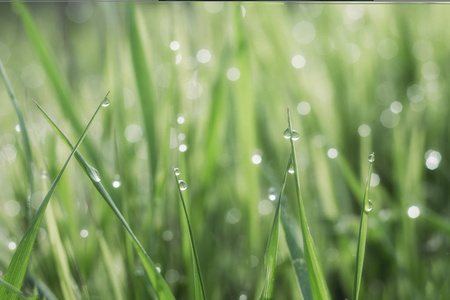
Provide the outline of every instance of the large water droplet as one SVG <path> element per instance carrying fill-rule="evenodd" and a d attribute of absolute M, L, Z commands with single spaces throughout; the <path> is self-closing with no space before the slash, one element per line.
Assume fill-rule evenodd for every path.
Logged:
<path fill-rule="evenodd" d="M 108 97 L 107 97 L 103 100 L 102 105 L 104 107 L 106 107 L 110 105 L 110 101 Z"/>
<path fill-rule="evenodd" d="M 181 180 L 178 181 L 180 190 L 183 191 L 187 189 L 187 185 L 185 181 Z"/>
<path fill-rule="evenodd" d="M 300 136 L 298 132 L 296 130 L 292 130 L 291 137 L 293 141 L 294 141 L 298 140 Z"/>
<path fill-rule="evenodd" d="M 176 176 L 179 176 L 181 173 L 179 169 L 178 168 L 174 168 L 174 172 Z"/>
<path fill-rule="evenodd" d="M 370 212 L 372 209 L 372 201 L 369 199 L 365 206 L 365 210 L 366 212 Z"/>
<path fill-rule="evenodd" d="M 285 139 L 289 139 L 291 136 L 291 132 L 290 128 L 287 128 L 283 133 L 283 135 Z"/>
<path fill-rule="evenodd" d="M 90 178 L 96 182 L 100 182 L 101 180 L 99 176 L 99 174 L 98 170 L 94 168 L 91 165 L 88 169 L 89 176 L 92 177 Z"/>
<path fill-rule="evenodd" d="M 290 174 L 294 174 L 295 173 L 294 166 L 294 165 L 291 161 L 291 164 L 289 166 L 288 171 Z"/>
<path fill-rule="evenodd" d="M 374 162 L 375 160 L 375 154 L 373 153 L 369 155 L 368 159 L 370 163 Z"/>

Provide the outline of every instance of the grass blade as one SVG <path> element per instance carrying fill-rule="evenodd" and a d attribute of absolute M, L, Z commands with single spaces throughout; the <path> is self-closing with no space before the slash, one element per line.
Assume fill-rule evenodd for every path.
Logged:
<path fill-rule="evenodd" d="M 179 172 L 178 169 L 174 168 L 175 178 L 179 192 L 185 215 L 187 224 L 189 231 L 189 236 L 191 244 L 192 249 L 193 267 L 194 272 L 195 294 L 195 300 L 207 299 L 206 295 L 202 276 L 198 258 L 198 255 L 195 243 L 194 236 L 189 218 L 188 213 L 182 192 L 186 188 L 181 186 L 181 184 L 187 184 L 183 181 L 178 179 Z"/>
<path fill-rule="evenodd" d="M 74 156 L 100 194 L 120 221 L 128 233 L 139 256 L 142 262 L 147 275 L 155 292 L 161 300 L 168 300 L 175 299 L 166 282 L 156 268 L 155 264 L 152 261 L 127 222 L 100 181 L 92 175 L 92 168 L 85 159 L 80 152 L 76 151 Z M 39 105 L 35 101 L 35 103 L 45 118 L 54 130 L 57 135 L 72 150 L 73 146 L 68 138 L 57 125 Z"/>
<path fill-rule="evenodd" d="M 289 108 L 287 109 L 288 121 L 288 126 L 289 138 L 291 146 L 292 160 L 294 171 L 294 175 L 296 183 L 296 189 L 298 200 L 298 204 L 300 216 L 300 223 L 302 232 L 305 258 L 308 268 L 308 272 L 310 280 L 311 288 L 314 299 L 330 299 L 329 291 L 321 269 L 311 234 L 306 219 L 306 215 L 300 190 L 300 183 L 298 173 L 297 161 L 292 130 Z"/>
<path fill-rule="evenodd" d="M 10 284 L 4 280 L 0 278 L 0 286 L 4 287 L 5 288 L 12 293 L 16 294 L 17 297 L 20 297 L 20 299 L 27 299 L 20 290 Z"/>
<path fill-rule="evenodd" d="M 11 100 L 17 115 L 19 123 L 20 131 L 23 138 L 25 154 L 26 154 L 27 162 L 28 186 L 29 184 L 27 203 L 27 216 L 31 222 L 31 196 L 34 191 L 34 184 L 32 168 L 32 157 L 31 150 L 28 133 L 25 124 L 22 112 L 17 101 L 13 90 L 1 60 L 0 61 L 0 72 L 8 92 L 8 94 Z"/>
<path fill-rule="evenodd" d="M 22 285 L 27 268 L 31 253 L 37 234 L 39 227 L 50 199 L 70 160 L 85 137 L 97 114 L 106 98 L 106 95 L 105 98 L 99 105 L 89 121 L 77 142 L 56 178 L 53 182 L 47 194 L 41 204 L 31 224 L 18 246 L 14 254 L 5 276 L 4 280 L 9 283 L 15 288 L 20 289 Z M 3 286 L 0 290 L 0 299 L 17 299 L 17 294 L 13 294 Z"/>
<path fill-rule="evenodd" d="M 279 227 L 280 227 L 281 203 L 282 196 L 285 186 L 288 172 L 291 161 L 292 153 L 289 157 L 288 161 L 283 178 L 282 185 L 279 193 L 277 205 L 267 246 L 264 258 L 265 269 L 265 273 L 266 279 L 265 278 L 264 288 L 262 293 L 260 299 L 272 299 L 273 295 L 273 288 L 275 271 L 277 259 L 278 243 Z"/>
<path fill-rule="evenodd" d="M 362 204 L 360 225 L 358 241 L 356 258 L 355 275 L 354 280 L 353 295 L 352 299 L 357 300 L 359 296 L 362 274 L 366 242 L 367 235 L 368 217 L 368 212 L 372 209 L 372 205 L 369 199 L 369 190 L 372 171 L 373 167 L 373 163 L 375 159 L 374 152 L 369 157 L 369 164 L 370 162 L 366 184 L 365 191 Z"/>
<path fill-rule="evenodd" d="M 285 234 L 285 237 L 289 251 L 292 264 L 299 288 L 301 293 L 304 300 L 311 300 L 313 299 L 309 277 L 303 249 L 300 237 L 301 233 L 295 221 L 291 218 L 287 212 L 285 207 L 286 203 L 282 206 L 281 219 L 282 223 Z"/>

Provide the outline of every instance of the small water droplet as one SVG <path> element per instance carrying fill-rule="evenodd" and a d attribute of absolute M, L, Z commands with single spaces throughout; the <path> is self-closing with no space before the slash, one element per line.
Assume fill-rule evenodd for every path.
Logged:
<path fill-rule="evenodd" d="M 294 165 L 291 161 L 291 164 L 289 166 L 288 171 L 290 174 L 294 174 L 295 173 L 294 166 Z"/>
<path fill-rule="evenodd" d="M 48 178 L 47 177 L 47 173 L 44 169 L 41 174 L 41 178 L 44 179 Z"/>
<path fill-rule="evenodd" d="M 178 168 L 174 168 L 174 172 L 176 176 L 179 176 L 181 173 L 179 169 Z"/>
<path fill-rule="evenodd" d="M 372 209 L 372 200 L 371 202 L 370 198 L 366 204 L 365 209 L 366 212 L 370 212 Z"/>
<path fill-rule="evenodd" d="M 91 165 L 88 169 L 89 176 L 92 177 L 90 178 L 96 182 L 100 182 L 101 179 L 100 179 L 98 170 L 94 168 Z"/>
<path fill-rule="evenodd" d="M 291 135 L 291 131 L 290 128 L 287 128 L 283 133 L 284 138 L 286 139 L 290 139 Z"/>
<path fill-rule="evenodd" d="M 178 181 L 180 190 L 183 191 L 187 189 L 187 185 L 185 181 L 181 180 Z"/>
<path fill-rule="evenodd" d="M 292 130 L 291 136 L 293 141 L 294 141 L 298 140 L 300 136 L 298 132 L 296 130 Z"/>
<path fill-rule="evenodd" d="M 276 200 L 276 191 L 275 187 L 270 187 L 268 193 L 269 191 L 269 200 L 274 201 Z"/>
<path fill-rule="evenodd" d="M 110 101 L 108 97 L 107 97 L 103 100 L 102 105 L 104 107 L 106 107 L 110 105 Z"/>
<path fill-rule="evenodd" d="M 15 127 L 16 132 L 20 132 L 21 130 L 20 126 L 18 123 Z"/>
<path fill-rule="evenodd" d="M 370 163 L 373 163 L 375 160 L 375 154 L 373 153 L 369 155 L 368 159 Z"/>

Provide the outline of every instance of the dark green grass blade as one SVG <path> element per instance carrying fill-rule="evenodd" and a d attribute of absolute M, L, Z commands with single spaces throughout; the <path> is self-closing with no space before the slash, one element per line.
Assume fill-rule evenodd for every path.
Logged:
<path fill-rule="evenodd" d="M 5 276 L 4 280 L 19 290 L 22 285 L 27 268 L 31 253 L 37 234 L 39 227 L 50 199 L 70 160 L 85 137 L 97 114 L 102 106 L 104 99 L 102 101 L 90 119 L 83 132 L 56 178 L 53 182 L 47 194 L 41 204 L 31 224 L 18 246 L 14 254 Z M 17 294 L 13 294 L 3 286 L 0 290 L 0 299 L 17 299 Z"/>
<path fill-rule="evenodd" d="M 272 299 L 273 295 L 273 287 L 275 275 L 275 271 L 277 259 L 278 244 L 279 226 L 280 228 L 281 202 L 282 196 L 285 186 L 288 172 L 291 162 L 292 154 L 290 154 L 283 178 L 282 185 L 279 193 L 277 205 L 267 246 L 264 258 L 265 268 L 265 281 L 263 290 L 260 299 Z"/>
<path fill-rule="evenodd" d="M 314 244 L 306 219 L 306 215 L 300 190 L 300 183 L 298 173 L 296 153 L 293 139 L 290 138 L 292 156 L 292 160 L 294 168 L 294 175 L 296 183 L 295 185 L 298 199 L 298 204 L 300 216 L 300 221 L 303 239 L 305 258 L 308 268 L 308 272 L 310 280 L 311 288 L 314 299 L 322 299 L 320 300 L 330 299 L 329 291 L 321 269 Z M 288 127 L 291 133 L 292 132 L 292 128 L 289 110 L 289 107 L 287 111 L 288 117 Z"/>
<path fill-rule="evenodd" d="M 15 110 L 18 118 L 20 129 L 21 134 L 23 138 L 25 154 L 26 154 L 27 162 L 28 185 L 29 187 L 28 191 L 27 208 L 27 215 L 31 222 L 31 212 L 30 208 L 31 204 L 31 196 L 34 191 L 34 184 L 32 168 L 32 157 L 31 150 L 28 133 L 25 124 L 24 118 L 13 90 L 1 60 L 0 61 L 0 72 Z"/>
<path fill-rule="evenodd" d="M 373 167 L 374 153 L 368 158 L 370 163 L 368 173 L 366 184 L 365 191 L 362 203 L 361 216 L 357 249 L 356 260 L 355 273 L 353 291 L 353 295 L 352 299 L 357 300 L 359 296 L 362 274 L 366 242 L 367 234 L 368 218 L 368 214 L 371 209 L 371 205 L 369 202 L 369 193 L 370 181 Z M 369 158 L 373 156 L 373 160 Z"/>
<path fill-rule="evenodd" d="M 91 174 L 91 167 L 87 162 L 80 152 L 76 151 L 75 154 L 75 158 L 86 173 L 97 190 L 123 225 L 129 235 L 138 254 L 142 262 L 147 275 L 156 293 L 161 300 L 171 299 L 175 299 L 170 290 L 166 282 L 156 268 L 156 267 L 137 238 L 129 225 L 121 213 L 104 187 L 101 182 L 95 180 Z M 73 148 L 73 146 L 67 137 L 57 125 L 37 103 L 36 104 L 44 116 L 56 133 L 64 142 L 69 148 Z"/>
<path fill-rule="evenodd" d="M 300 236 L 301 238 L 301 232 L 293 218 L 291 218 L 285 208 L 286 203 L 282 206 L 281 219 L 287 244 L 289 251 L 292 264 L 299 288 L 304 300 L 311 300 L 313 299 L 309 277 L 303 249 L 302 250 Z"/>
<path fill-rule="evenodd" d="M 5 288 L 10 292 L 15 294 L 21 299 L 27 299 L 20 290 L 10 284 L 2 279 L 0 279 L 0 286 L 4 287 Z"/>
<path fill-rule="evenodd" d="M 190 242 L 191 242 L 192 252 L 193 263 L 195 291 L 195 300 L 207 299 L 200 267 L 198 257 L 198 255 L 195 243 L 194 236 L 189 218 L 188 213 L 180 185 L 179 179 L 175 173 L 175 178 L 179 192 L 185 215 L 187 224 L 188 225 Z"/>

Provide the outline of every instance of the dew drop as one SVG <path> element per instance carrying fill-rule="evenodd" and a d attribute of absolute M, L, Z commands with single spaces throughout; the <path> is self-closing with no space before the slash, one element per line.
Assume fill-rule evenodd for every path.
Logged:
<path fill-rule="evenodd" d="M 291 161 L 291 164 L 289 166 L 288 171 L 290 174 L 294 174 L 295 173 L 294 166 L 294 165 Z"/>
<path fill-rule="evenodd" d="M 187 185 L 185 181 L 181 180 L 178 181 L 178 182 L 180 190 L 183 191 L 187 189 Z"/>
<path fill-rule="evenodd" d="M 115 188 L 119 188 L 121 186 L 121 182 L 117 180 L 116 180 L 112 182 L 112 186 Z"/>
<path fill-rule="evenodd" d="M 104 107 L 106 107 L 110 105 L 110 101 L 108 97 L 107 97 L 103 100 L 102 105 Z"/>
<path fill-rule="evenodd" d="M 300 136 L 298 132 L 295 130 L 293 130 L 291 134 L 292 140 L 294 141 L 298 140 Z"/>
<path fill-rule="evenodd" d="M 286 139 L 290 139 L 291 135 L 291 133 L 290 128 L 287 128 L 283 133 L 284 138 Z"/>
<path fill-rule="evenodd" d="M 179 169 L 180 168 L 174 168 L 174 172 L 176 176 L 179 176 L 181 173 Z"/>
<path fill-rule="evenodd" d="M 373 153 L 369 155 L 368 159 L 370 163 L 373 163 L 375 160 L 375 154 Z"/>
<path fill-rule="evenodd" d="M 365 206 L 365 210 L 366 212 L 370 212 L 372 209 L 372 201 L 369 199 Z"/>
<path fill-rule="evenodd" d="M 94 180 L 96 182 L 100 182 L 101 179 L 100 179 L 98 170 L 94 168 L 91 165 L 88 170 L 89 175 L 93 181 Z"/>

